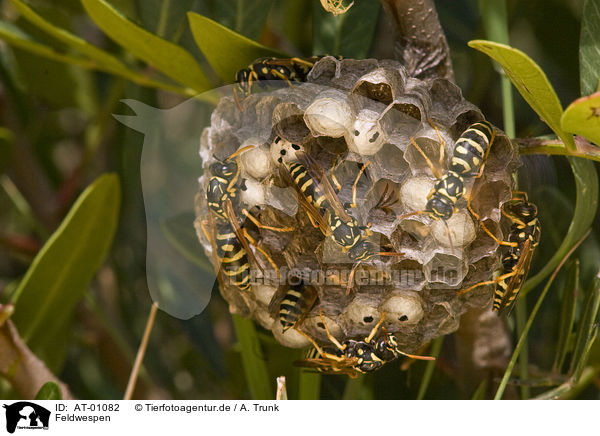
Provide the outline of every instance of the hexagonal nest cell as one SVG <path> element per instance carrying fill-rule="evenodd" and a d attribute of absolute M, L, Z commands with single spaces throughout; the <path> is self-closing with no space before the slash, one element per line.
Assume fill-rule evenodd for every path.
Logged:
<path fill-rule="evenodd" d="M 204 231 L 212 219 L 205 197 L 212 163 L 225 160 L 242 147 L 249 147 L 236 157 L 240 170 L 237 188 L 236 211 L 242 227 L 249 234 L 255 261 L 250 261 L 252 284 L 245 292 L 223 279 L 220 288 L 233 313 L 252 317 L 287 347 L 305 347 L 310 342 L 293 328 L 283 332 L 277 309 L 292 281 L 310 284 L 317 290 L 317 301 L 297 327 L 320 343 L 330 345 L 319 312 L 333 335 L 340 341 L 365 338 L 385 313 L 384 328 L 397 336 L 402 351 L 413 352 L 433 338 L 456 331 L 461 315 L 469 308 L 489 305 L 493 286 L 482 286 L 457 297 L 457 291 L 490 278 L 499 265 L 498 247 L 466 207 L 468 199 L 477 215 L 501 239 L 500 206 L 512 196 L 512 177 L 519 161 L 516 149 L 503 132 L 497 129 L 482 176 L 465 180 L 466 193 L 458 202 L 453 216 L 445 222 L 422 212 L 437 178 L 447 170 L 455 141 L 470 124 L 484 119 L 479 109 L 464 99 L 458 86 L 444 79 L 421 80 L 408 76 L 401 63 L 389 60 L 357 60 L 326 57 L 316 63 L 305 82 L 253 94 L 243 99 L 241 112 L 232 97 L 223 97 L 212 114 L 211 125 L 202 132 L 200 154 L 205 167 L 196 201 L 196 232 L 209 258 L 216 260 L 214 230 Z M 346 251 L 315 223 L 315 208 L 311 211 L 289 175 L 289 163 L 300 160 L 315 167 L 306 174 L 324 174 L 340 204 L 360 224 L 363 237 L 379 251 L 393 255 L 374 255 L 360 262 L 353 272 L 353 285 L 346 285 L 355 264 Z M 244 208 L 263 226 L 288 227 L 287 231 L 274 231 L 240 219 Z M 322 177 L 318 186 L 327 187 Z"/>

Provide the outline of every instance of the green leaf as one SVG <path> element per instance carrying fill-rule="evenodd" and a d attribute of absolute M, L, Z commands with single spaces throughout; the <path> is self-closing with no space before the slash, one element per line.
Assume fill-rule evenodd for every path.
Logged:
<path fill-rule="evenodd" d="M 70 54 L 65 54 L 56 50 L 37 41 L 29 35 L 19 28 L 11 23 L 0 21 L 0 38 L 4 40 L 9 44 L 33 54 L 49 59 L 89 69 L 96 69 L 119 75 L 135 82 L 141 85 L 157 88 L 185 95 L 192 96 L 196 94 L 194 91 L 185 89 L 166 83 L 152 79 L 146 75 L 141 74 L 134 71 L 125 69 L 113 70 L 99 64 L 95 61 L 78 55 Z"/>
<path fill-rule="evenodd" d="M 58 385 L 54 382 L 47 382 L 41 387 L 36 396 L 34 400 L 62 400 L 62 394 Z"/>
<path fill-rule="evenodd" d="M 214 269 L 208 260 L 200 244 L 193 225 L 195 218 L 194 212 L 184 212 L 161 222 L 161 227 L 167 239 L 182 255 L 192 262 L 200 266 L 210 273 L 214 273 Z"/>
<path fill-rule="evenodd" d="M 356 1 L 352 7 L 345 13 L 336 16 L 324 10 L 319 0 L 313 0 L 314 21 L 313 30 L 313 54 L 318 55 L 324 54 L 339 55 L 350 58 L 361 59 L 366 57 L 370 48 L 378 18 L 380 6 L 380 2 L 376 0 L 366 0 Z"/>
<path fill-rule="evenodd" d="M 321 382 L 322 377 L 320 373 L 316 372 L 312 372 L 308 370 L 304 369 L 300 369 L 299 372 L 298 383 L 299 387 L 298 400 L 317 400 L 320 398 Z"/>
<path fill-rule="evenodd" d="M 64 339 L 76 304 L 85 292 L 90 281 L 103 261 L 112 241 L 117 226 L 121 195 L 119 181 L 116 175 L 103 175 L 82 193 L 58 228 L 48 240 L 35 258 L 12 298 L 15 305 L 15 313 L 13 319 L 23 338 L 36 355 L 45 358 L 54 353 L 54 347 Z"/>
<path fill-rule="evenodd" d="M 252 399 L 257 400 L 272 400 L 275 396 L 275 391 L 268 373 L 261 345 L 259 341 L 254 323 L 252 320 L 244 318 L 238 315 L 232 315 L 233 320 L 236 333 L 241 350 L 241 354 L 244 371 Z"/>
<path fill-rule="evenodd" d="M 576 185 L 576 198 L 574 214 L 566 234 L 560 246 L 552 257 L 539 272 L 525 283 L 520 293 L 518 298 L 524 298 L 526 294 L 548 276 L 577 242 L 587 231 L 593 223 L 598 206 L 598 194 L 599 190 L 597 173 L 593 162 L 585 159 L 568 157 L 574 176 Z"/>
<path fill-rule="evenodd" d="M 580 375 L 586 362 L 585 361 L 591 344 L 595 338 L 595 332 L 598 315 L 598 311 L 600 307 L 600 278 L 598 274 L 590 286 L 584 301 L 582 314 L 577 333 L 571 366 L 571 372 L 576 381 Z"/>
<path fill-rule="evenodd" d="M 180 33 L 185 22 L 186 18 L 186 13 L 194 6 L 195 0 L 136 0 L 137 7 L 142 25 L 153 33 L 162 38 L 174 41 Z"/>
<path fill-rule="evenodd" d="M 88 14 L 105 33 L 118 44 L 130 51 L 134 55 L 178 82 L 200 93 L 212 87 L 201 68 L 192 55 L 182 48 L 147 31 L 130 21 L 104 0 L 81 0 Z"/>
<path fill-rule="evenodd" d="M 561 119 L 561 125 L 564 130 L 581 136 L 586 138 L 600 147 L 600 91 L 589 96 L 583 97 L 576 100 L 567 107 Z"/>
<path fill-rule="evenodd" d="M 216 18 L 218 22 L 240 34 L 252 39 L 257 38 L 263 28 L 270 10 L 273 0 L 230 0 L 226 1 L 219 1 L 215 2 L 215 6 Z"/>
<path fill-rule="evenodd" d="M 22 0 L 10 0 L 14 6 L 22 15 L 26 19 L 35 26 L 62 42 L 95 60 L 100 64 L 111 70 L 122 70 L 127 68 L 124 64 L 112 55 L 69 32 L 54 25 L 38 14 Z"/>
<path fill-rule="evenodd" d="M 188 16 L 192 33 L 197 45 L 204 55 L 211 66 L 223 81 L 230 82 L 234 80 L 236 72 L 245 67 L 258 58 L 263 57 L 289 57 L 284 54 L 262 45 L 208 18 L 196 13 L 190 12 Z"/>
<path fill-rule="evenodd" d="M 583 7 L 581 28 L 579 58 L 580 66 L 580 77 L 581 95 L 587 95 L 592 94 L 595 90 L 600 91 L 600 0 L 586 0 Z"/>
<path fill-rule="evenodd" d="M 579 260 L 575 259 L 567 268 L 567 279 L 565 284 L 560 306 L 561 312 L 558 324 L 558 331 L 557 350 L 553 370 L 558 373 L 561 371 L 567 354 L 570 350 L 569 345 L 575 318 L 576 310 L 577 295 L 579 290 L 579 274 L 580 268 Z"/>
<path fill-rule="evenodd" d="M 473 40 L 468 43 L 469 46 L 482 52 L 498 62 L 503 68 L 513 84 L 527 102 L 542 119 L 563 141 L 566 147 L 572 150 L 575 149 L 573 137 L 561 128 L 560 120 L 563 112 L 561 104 L 552 86 L 549 82 L 546 75 L 536 63 L 523 52 L 506 45 L 483 40 Z"/>

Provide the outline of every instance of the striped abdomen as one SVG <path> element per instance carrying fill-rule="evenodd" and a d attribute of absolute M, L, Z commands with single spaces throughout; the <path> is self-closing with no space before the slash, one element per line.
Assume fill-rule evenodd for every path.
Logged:
<path fill-rule="evenodd" d="M 468 177 L 473 176 L 478 173 L 483 163 L 490 145 L 493 140 L 494 134 L 494 130 L 490 123 L 483 121 L 471 125 L 458 139 L 455 144 L 450 166 L 450 170 L 462 176 Z"/>
<path fill-rule="evenodd" d="M 229 279 L 230 283 L 237 287 L 242 291 L 246 291 L 250 289 L 250 269 L 248 256 L 246 251 L 237 237 L 230 223 L 228 222 L 217 223 L 216 236 L 217 255 L 221 263 L 221 270 L 225 276 Z"/>
<path fill-rule="evenodd" d="M 303 319 L 312 308 L 317 298 L 316 291 L 310 286 L 305 286 L 301 283 L 298 285 L 292 286 L 286 293 L 279 307 L 279 318 L 284 332 L 291 328 L 303 320 Z"/>
<path fill-rule="evenodd" d="M 294 182 L 308 202 L 319 210 L 326 208 L 329 206 L 327 199 L 323 192 L 316 182 L 311 176 L 307 168 L 302 164 L 298 162 L 290 162 L 288 165 L 289 172 Z"/>
<path fill-rule="evenodd" d="M 497 282 L 493 299 L 493 310 L 498 311 L 511 305 L 517 297 L 528 272 L 533 252 L 539 243 L 541 231 L 539 221 L 537 217 L 537 209 L 535 205 L 525 200 L 513 200 L 503 205 L 502 213 L 512 221 L 507 241 L 518 243 L 516 247 L 508 247 L 502 257 L 502 275 L 513 273 L 515 274 Z"/>

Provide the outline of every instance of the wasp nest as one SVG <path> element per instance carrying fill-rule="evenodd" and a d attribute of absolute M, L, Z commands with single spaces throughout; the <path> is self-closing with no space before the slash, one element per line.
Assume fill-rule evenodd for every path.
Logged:
<path fill-rule="evenodd" d="M 449 220 L 435 219 L 423 211 L 437 179 L 447 170 L 455 141 L 468 126 L 484 118 L 479 109 L 464 99 L 458 87 L 445 79 L 421 80 L 407 76 L 406 70 L 396 61 L 336 59 L 327 56 L 315 64 L 306 82 L 250 95 L 242 101 L 242 112 L 232 97 L 222 98 L 202 136 L 200 153 L 205 167 L 196 201 L 196 231 L 207 254 L 218 263 L 211 231 L 203 231 L 211 221 L 206 195 L 211 163 L 224 160 L 245 146 L 249 148 L 235 157 L 240 169 L 235 209 L 256 259 L 248 261 L 253 282 L 246 292 L 228 281 L 221 282 L 221 293 L 230 305 L 230 312 L 253 317 L 285 346 L 304 347 L 310 342 L 293 328 L 283 332 L 277 309 L 290 286 L 307 283 L 317 290 L 317 302 L 296 327 L 322 343 L 329 343 L 322 320 L 339 341 L 366 337 L 385 313 L 384 329 L 395 334 L 403 351 L 412 352 L 435 337 L 456 331 L 461 314 L 471 307 L 485 307 L 490 301 L 493 286 L 480 286 L 461 296 L 457 292 L 479 282 L 489 280 L 499 264 L 496 242 L 482 230 L 481 221 L 501 239 L 500 206 L 511 197 L 511 173 L 517 168 L 518 154 L 503 132 L 497 131 L 481 178 L 465 179 L 466 192 Z M 360 224 L 362 234 L 377 252 L 358 264 L 315 220 L 289 174 L 289 163 L 300 160 L 300 155 L 308 156 L 313 174 L 323 171 L 343 209 Z M 244 208 L 259 224 L 288 231 L 265 230 L 249 220 L 242 221 Z M 466 208 L 468 199 L 479 220 Z M 348 286 L 351 270 L 354 281 Z"/>

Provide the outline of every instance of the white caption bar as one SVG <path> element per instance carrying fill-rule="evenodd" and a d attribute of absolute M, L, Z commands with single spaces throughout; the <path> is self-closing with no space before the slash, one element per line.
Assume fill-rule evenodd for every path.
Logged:
<path fill-rule="evenodd" d="M 13 433 L 20 436 L 41 435 L 33 430 L 44 430 L 43 435 L 86 436 L 122 434 L 165 435 L 211 434 L 252 435 L 278 434 L 284 436 L 300 434 L 359 435 L 473 435 L 542 434 L 547 435 L 584 434 L 597 431 L 598 401 L 523 402 L 509 401 L 345 401 L 249 401 L 5 401 L 0 434 Z"/>

